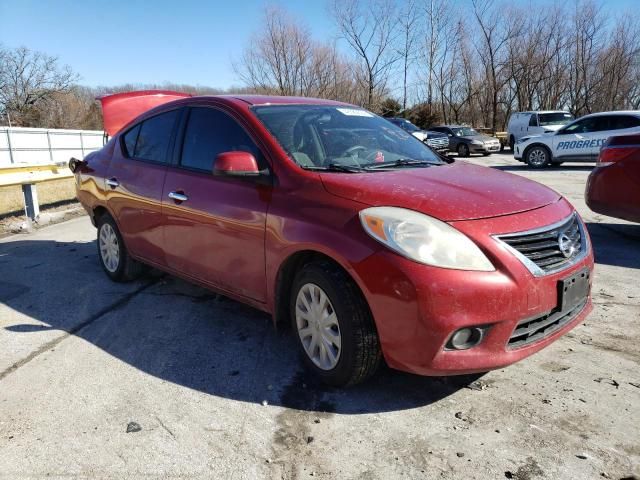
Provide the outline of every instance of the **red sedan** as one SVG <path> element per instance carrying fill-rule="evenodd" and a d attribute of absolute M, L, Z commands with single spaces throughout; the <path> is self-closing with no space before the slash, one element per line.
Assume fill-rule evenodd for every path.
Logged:
<path fill-rule="evenodd" d="M 595 212 L 635 222 L 640 222 L 640 134 L 610 137 L 603 147 L 597 161 L 596 167 L 591 173 L 588 179 L 585 195 L 586 204 Z"/>
<path fill-rule="evenodd" d="M 383 359 L 393 368 L 425 375 L 465 374 L 504 367 L 542 349 L 582 321 L 592 308 L 590 296 L 593 256 L 586 227 L 572 205 L 553 190 L 519 176 L 457 161 L 448 164 L 410 134 L 364 109 L 337 102 L 304 98 L 237 96 L 175 98 L 146 92 L 108 97 L 104 103 L 105 123 L 114 135 L 102 150 L 71 164 L 77 179 L 77 194 L 97 228 L 99 258 L 107 275 L 116 281 L 131 280 L 148 264 L 271 313 L 275 322 L 290 322 L 306 365 L 330 385 L 347 385 L 362 381 L 374 373 Z M 121 125 L 153 104 L 158 106 Z"/>

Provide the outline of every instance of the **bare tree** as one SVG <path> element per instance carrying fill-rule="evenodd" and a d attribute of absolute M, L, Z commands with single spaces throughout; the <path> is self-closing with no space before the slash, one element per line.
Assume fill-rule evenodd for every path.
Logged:
<path fill-rule="evenodd" d="M 479 28 L 480 38 L 476 46 L 480 58 L 484 66 L 489 88 L 487 93 L 491 112 L 491 129 L 496 130 L 498 115 L 498 101 L 501 88 L 509 81 L 503 77 L 503 69 L 507 62 L 505 57 L 506 45 L 510 38 L 518 35 L 517 25 L 510 21 L 512 17 L 503 15 L 496 8 L 493 0 L 472 0 L 473 12 Z"/>
<path fill-rule="evenodd" d="M 68 92 L 79 77 L 67 66 L 60 66 L 56 57 L 32 51 L 25 47 L 21 47 L 14 49 L 4 49 L 0 47 L 0 113 L 8 113 L 15 124 L 21 126 L 29 126 L 36 109 L 51 99 L 53 95 Z"/>
<path fill-rule="evenodd" d="M 393 0 L 374 0 L 366 5 L 360 0 L 333 0 L 331 7 L 331 12 L 341 36 L 353 50 L 356 56 L 360 60 L 359 77 L 364 84 L 367 92 L 366 103 L 367 108 L 374 108 L 374 98 L 386 88 L 391 68 L 399 58 L 393 48 L 397 33 L 395 6 Z"/>
<path fill-rule="evenodd" d="M 398 22 L 400 29 L 400 38 L 401 42 L 399 50 L 403 65 L 402 78 L 402 88 L 403 92 L 402 103 L 402 110 L 406 110 L 408 93 L 407 90 L 409 69 L 418 56 L 415 49 L 420 33 L 418 28 L 419 16 L 416 0 L 406 0 L 406 1 L 398 16 Z"/>

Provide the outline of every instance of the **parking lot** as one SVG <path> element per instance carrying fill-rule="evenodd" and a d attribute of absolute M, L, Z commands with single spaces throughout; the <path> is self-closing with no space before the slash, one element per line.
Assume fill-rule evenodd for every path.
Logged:
<path fill-rule="evenodd" d="M 110 283 L 97 261 L 94 229 L 86 216 L 0 241 L 0 478 L 204 478 L 249 479 L 351 478 L 368 479 L 409 478 L 512 478 L 521 480 L 543 478 L 635 478 L 640 475 L 640 325 L 640 226 L 595 214 L 584 205 L 583 191 L 591 166 L 572 164 L 535 172 L 503 154 L 470 160 L 534 179 L 562 193 L 577 207 L 587 223 L 597 257 L 593 291 L 594 311 L 584 323 L 540 353 L 508 368 L 473 377 L 424 378 L 384 369 L 367 384 L 344 390 L 326 389 L 304 374 L 290 332 L 274 330 L 268 315 L 158 272 L 130 284 Z"/>

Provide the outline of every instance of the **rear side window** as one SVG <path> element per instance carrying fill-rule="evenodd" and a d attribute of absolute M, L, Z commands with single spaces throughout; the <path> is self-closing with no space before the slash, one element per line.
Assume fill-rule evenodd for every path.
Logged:
<path fill-rule="evenodd" d="M 263 168 L 264 163 L 258 148 L 245 131 L 233 118 L 221 111 L 213 108 L 201 107 L 193 107 L 190 112 L 189 118 L 185 133 L 182 152 L 181 165 L 185 167 L 211 172 L 215 159 L 218 154 L 231 151 L 245 151 L 253 154 L 260 168 Z"/>
<path fill-rule="evenodd" d="M 624 129 L 636 127 L 640 126 L 640 118 L 634 116 L 628 115 L 619 115 L 610 117 L 610 130 Z"/>
<path fill-rule="evenodd" d="M 124 145 L 126 152 L 127 156 L 132 157 L 134 156 L 135 147 L 140 129 L 140 123 L 133 128 L 124 134 Z"/>
<path fill-rule="evenodd" d="M 146 120 L 126 133 L 124 137 L 125 147 L 129 156 L 139 159 L 162 163 L 168 163 L 168 149 L 176 120 L 178 115 L 178 109 L 157 115 Z"/>

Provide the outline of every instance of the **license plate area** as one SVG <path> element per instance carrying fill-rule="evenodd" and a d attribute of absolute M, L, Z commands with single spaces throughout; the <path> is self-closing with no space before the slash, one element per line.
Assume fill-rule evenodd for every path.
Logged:
<path fill-rule="evenodd" d="M 569 277 L 563 279 L 558 282 L 558 306 L 562 312 L 570 310 L 585 300 L 589 293 L 590 285 L 590 272 L 588 268 L 585 268 Z"/>

